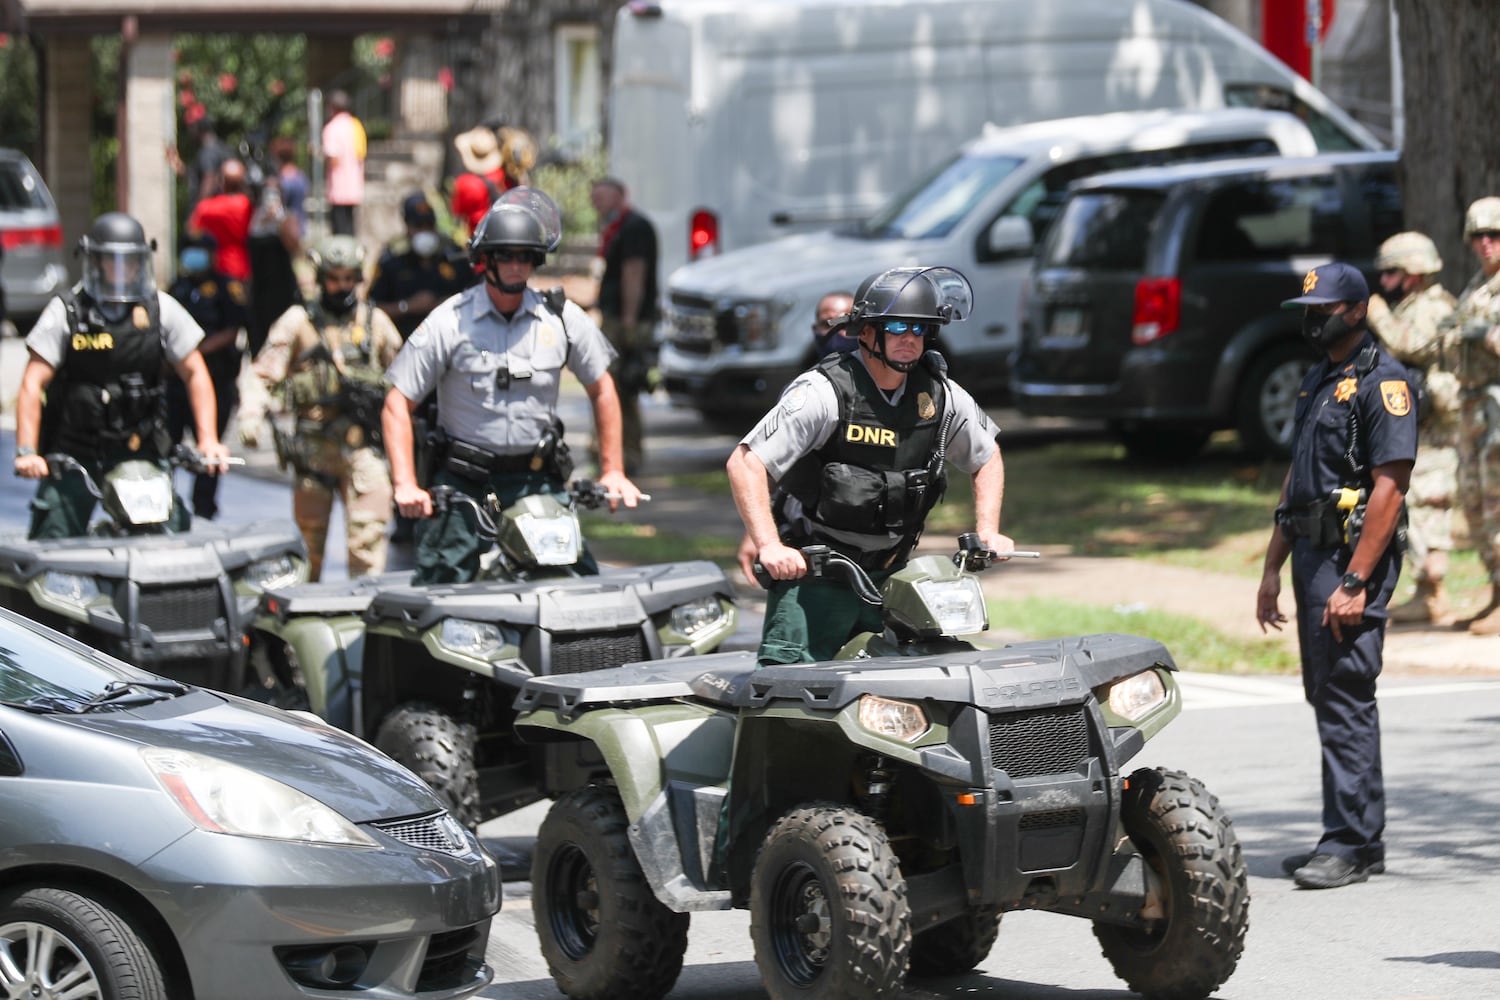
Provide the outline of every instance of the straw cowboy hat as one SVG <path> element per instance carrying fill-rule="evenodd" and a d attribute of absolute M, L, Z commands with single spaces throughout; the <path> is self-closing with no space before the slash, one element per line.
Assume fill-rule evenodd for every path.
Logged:
<path fill-rule="evenodd" d="M 500 143 L 495 131 L 481 124 L 455 137 L 454 144 L 466 170 L 481 175 L 490 173 L 500 168 L 502 164 Z"/>

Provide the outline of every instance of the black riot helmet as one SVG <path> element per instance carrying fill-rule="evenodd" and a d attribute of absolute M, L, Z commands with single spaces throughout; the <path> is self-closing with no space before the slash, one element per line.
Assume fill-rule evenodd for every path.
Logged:
<path fill-rule="evenodd" d="M 521 186 L 506 192 L 497 199 L 476 227 L 468 245 L 469 257 L 474 264 L 483 263 L 482 255 L 496 249 L 522 249 L 535 251 L 534 265 L 543 264 L 546 254 L 557 248 L 561 238 L 560 211 L 549 196 L 533 188 Z"/>
<path fill-rule="evenodd" d="M 121 212 L 108 212 L 96 218 L 87 234 L 79 238 L 77 253 L 83 257 L 83 283 L 85 293 L 97 303 L 136 303 L 144 301 L 156 293 L 152 263 L 155 241 L 148 241 L 142 224 L 131 216 Z"/>
<path fill-rule="evenodd" d="M 935 341 L 938 328 L 951 322 L 965 319 L 972 311 L 973 296 L 971 286 L 964 275 L 951 267 L 899 267 L 867 277 L 856 290 L 854 304 L 847 321 L 847 330 L 857 337 L 867 323 L 875 328 L 875 347 L 870 353 L 893 369 L 904 372 L 912 369 L 917 362 L 892 362 L 885 353 L 885 339 L 888 333 L 897 334 L 920 331 L 928 348 Z"/>

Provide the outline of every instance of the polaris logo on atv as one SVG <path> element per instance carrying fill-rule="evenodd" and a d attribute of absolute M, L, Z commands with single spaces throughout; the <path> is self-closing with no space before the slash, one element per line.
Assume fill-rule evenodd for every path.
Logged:
<path fill-rule="evenodd" d="M 1044 694 L 1059 695 L 1076 693 L 1082 690 L 1082 684 L 1075 678 L 1066 678 L 1059 680 L 1036 681 L 1022 684 L 1015 684 L 982 689 L 986 697 L 1013 701 L 1027 699 Z"/>

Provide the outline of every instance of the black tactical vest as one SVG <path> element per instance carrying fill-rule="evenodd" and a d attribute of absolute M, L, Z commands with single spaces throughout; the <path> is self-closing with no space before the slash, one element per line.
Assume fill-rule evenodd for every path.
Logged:
<path fill-rule="evenodd" d="M 870 568 L 888 568 L 904 559 L 919 536 L 926 517 L 941 497 L 946 485 L 941 436 L 948 404 L 942 357 L 930 352 L 908 375 L 900 402 L 891 405 L 855 354 L 833 354 L 815 366 L 833 384 L 839 401 L 839 422 L 826 444 L 798 460 L 782 479 L 775 509 L 780 528 L 791 545 L 826 542 Z M 802 519 L 789 517 L 785 500 L 789 496 L 800 502 Z"/>
<path fill-rule="evenodd" d="M 171 444 L 166 435 L 164 379 L 166 356 L 156 295 L 141 303 L 128 305 L 120 320 L 108 320 L 86 295 L 62 293 L 69 333 L 65 351 L 48 390 L 43 419 L 44 450 L 61 451 L 81 460 L 94 460 L 112 452 L 134 452 L 148 458 L 163 458 Z"/>

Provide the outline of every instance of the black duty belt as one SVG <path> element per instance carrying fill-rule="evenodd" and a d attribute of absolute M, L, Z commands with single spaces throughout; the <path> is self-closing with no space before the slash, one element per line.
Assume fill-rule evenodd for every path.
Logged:
<path fill-rule="evenodd" d="M 1280 508 L 1276 511 L 1276 522 L 1285 537 L 1289 540 L 1307 537 L 1315 547 L 1326 548 L 1338 547 L 1344 543 L 1345 514 L 1334 502 L 1319 500 L 1303 506 Z"/>
<path fill-rule="evenodd" d="M 447 441 L 443 461 L 444 467 L 455 474 L 471 478 L 482 478 L 488 475 L 533 472 L 533 453 L 527 453 L 511 455 L 500 454 L 458 439 L 451 438 Z"/>

